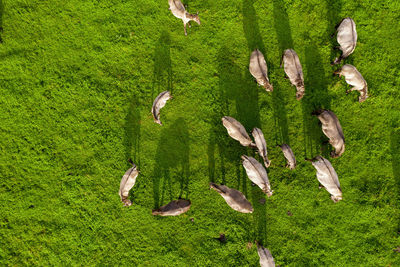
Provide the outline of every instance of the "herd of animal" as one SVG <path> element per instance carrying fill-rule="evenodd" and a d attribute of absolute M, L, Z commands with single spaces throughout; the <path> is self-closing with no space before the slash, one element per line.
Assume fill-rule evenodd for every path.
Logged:
<path fill-rule="evenodd" d="M 262 129 L 254 128 L 251 133 L 254 139 L 251 138 L 242 124 L 232 117 L 223 116 L 222 123 L 230 137 L 237 141 L 243 146 L 256 149 L 263 161 L 264 166 L 255 158 L 245 155 L 241 156 L 243 166 L 249 179 L 263 191 L 270 198 L 273 193 L 266 169 L 272 164 L 267 155 L 267 146 Z M 345 140 L 342 128 L 336 115 L 331 110 L 319 109 L 311 114 L 317 116 L 322 126 L 323 133 L 329 138 L 329 142 L 334 149 L 331 153 L 331 157 L 335 158 L 341 156 L 345 150 Z M 331 163 L 325 157 L 317 156 L 312 159 L 308 159 L 316 169 L 316 175 L 319 182 L 331 195 L 331 199 L 335 202 L 342 200 L 342 192 L 337 174 Z M 292 85 L 296 87 L 296 99 L 300 101 L 306 93 L 301 63 L 298 54 L 292 49 L 288 49 L 283 52 L 281 63 L 284 67 L 285 72 Z M 344 18 L 336 28 L 338 42 L 342 51 L 341 56 L 335 59 L 332 64 L 338 64 L 354 51 L 357 40 L 356 26 L 352 18 Z M 253 213 L 253 206 L 240 191 L 222 184 L 210 183 L 210 188 L 220 194 L 226 202 L 233 210 L 243 213 Z M 267 92 L 272 92 L 274 89 L 268 77 L 266 62 L 262 53 L 257 49 L 251 53 L 249 67 L 250 72 L 260 86 L 264 87 Z M 353 86 L 349 91 L 355 90 L 360 91 L 359 102 L 363 102 L 368 96 L 367 83 L 355 67 L 346 63 L 336 74 L 345 76 L 347 83 Z M 129 191 L 133 187 L 140 172 L 132 161 L 133 166 L 125 172 L 121 180 L 119 194 L 124 206 L 133 205 L 129 199 Z M 169 216 L 175 216 L 187 212 L 190 208 L 191 204 L 190 200 L 180 199 L 171 202 L 152 211 L 152 215 Z M 185 36 L 187 34 L 186 25 L 192 20 L 200 24 L 199 16 L 188 13 L 180 0 L 168 0 L 170 9 L 174 16 L 183 20 Z M 151 110 L 155 123 L 162 125 L 160 118 L 160 111 L 172 97 L 169 91 L 165 91 L 156 96 Z M 265 248 L 257 242 L 257 247 L 261 266 L 275 266 L 274 260 L 269 250 Z M 288 144 L 281 144 L 280 147 L 287 162 L 286 167 L 292 170 L 296 168 L 296 157 Z"/>

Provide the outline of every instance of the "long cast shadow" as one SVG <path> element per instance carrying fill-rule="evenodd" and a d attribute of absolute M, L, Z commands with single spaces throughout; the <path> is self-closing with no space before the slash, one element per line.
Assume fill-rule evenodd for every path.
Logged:
<path fill-rule="evenodd" d="M 3 31 L 3 25 L 4 9 L 4 5 L 3 0 L 0 0 L 0 34 L 1 32 L 0 37 L 0 43 L 4 42 L 3 41 L 2 35 Z"/>
<path fill-rule="evenodd" d="M 289 20 L 288 15 L 284 6 L 282 0 L 273 0 L 273 6 L 274 26 L 276 31 L 278 42 L 279 47 L 281 52 L 282 52 L 286 49 L 294 48 L 293 42 Z"/>
<path fill-rule="evenodd" d="M 258 48 L 262 53 L 266 53 L 265 48 L 260 32 L 259 28 L 258 19 L 254 6 L 253 7 L 254 0 L 243 0 L 242 10 L 243 14 L 243 28 L 245 36 L 248 46 L 249 50 L 252 51 Z"/>
<path fill-rule="evenodd" d="M 251 131 L 255 127 L 261 127 L 259 104 L 259 98 L 258 94 L 261 87 L 258 87 L 249 71 L 248 64 L 243 69 L 243 74 L 239 84 L 238 90 L 235 94 L 235 99 L 237 114 L 237 119 L 243 124 L 247 131 Z M 242 10 L 243 14 L 243 28 L 248 47 L 248 59 L 254 49 L 259 49 L 264 55 L 267 65 L 271 66 L 268 60 L 264 43 L 260 32 L 257 14 L 253 5 L 256 2 L 253 0 L 243 0 Z M 263 193 L 258 188 L 252 187 L 250 191 L 252 203 L 254 208 L 253 217 L 256 231 L 253 235 L 253 239 L 264 242 L 267 236 L 267 224 L 266 207 L 262 205 L 258 205 L 258 200 L 263 197 Z M 247 182 L 248 178 L 244 169 L 240 164 L 240 168 L 236 173 L 243 178 L 238 180 L 239 186 L 242 185 L 244 193 L 247 197 Z M 255 152 L 248 148 L 246 155 L 255 156 Z M 251 230 L 248 234 L 252 235 Z M 265 94 L 266 92 L 262 89 Z"/>
<path fill-rule="evenodd" d="M 221 177 L 221 183 L 226 184 L 226 163 L 230 157 L 232 150 L 235 146 L 230 145 L 229 138 L 226 129 L 222 126 L 221 117 L 230 115 L 229 108 L 229 102 L 228 98 L 231 90 L 237 91 L 238 81 L 240 74 L 231 57 L 233 54 L 229 47 L 224 46 L 220 48 L 217 56 L 218 68 L 217 66 L 219 81 L 217 94 L 215 100 L 212 106 L 213 110 L 213 114 L 211 120 L 211 124 L 209 136 L 208 151 L 208 164 L 209 178 L 210 182 L 216 182 L 216 174 Z M 215 151 L 218 147 L 218 151 L 219 167 L 220 172 L 216 172 L 216 164 Z"/>
<path fill-rule="evenodd" d="M 160 93 L 167 90 L 173 95 L 173 75 L 171 59 L 170 51 L 171 39 L 169 34 L 165 29 L 161 33 L 157 43 L 154 50 L 154 60 L 153 83 L 151 97 L 152 101 Z"/>
<path fill-rule="evenodd" d="M 400 204 L 400 129 L 396 130 L 392 129 L 390 136 L 390 144 L 392 159 L 392 164 L 393 174 L 397 191 L 397 203 Z M 399 222 L 398 223 L 398 227 L 397 231 L 400 232 L 400 218 L 398 217 Z"/>
<path fill-rule="evenodd" d="M 161 137 L 157 148 L 155 160 L 156 164 L 153 171 L 153 187 L 154 207 L 157 208 L 161 205 L 174 199 L 181 198 L 188 199 L 189 195 L 190 162 L 189 157 L 190 153 L 189 146 L 189 142 L 190 138 L 187 123 L 183 118 L 178 118 L 169 126 L 159 126 L 162 127 L 167 127 L 162 129 Z"/>
<path fill-rule="evenodd" d="M 331 62 L 335 59 L 339 52 L 334 50 L 333 48 L 337 46 L 338 46 L 338 44 L 336 40 L 336 34 L 332 37 L 331 37 L 335 32 L 335 26 L 340 22 L 342 18 L 338 16 L 341 11 L 342 7 L 342 1 L 340 0 L 325 0 L 326 6 L 325 10 L 327 10 L 327 11 L 326 15 L 328 23 L 326 33 L 326 37 L 329 41 L 330 39 L 331 49 L 332 47 L 331 52 L 330 60 Z"/>
<path fill-rule="evenodd" d="M 132 159 L 134 163 L 140 167 L 140 154 L 141 122 L 140 105 L 139 98 L 134 94 L 129 102 L 129 106 L 128 113 L 125 119 L 125 127 L 124 125 L 125 135 L 126 159 Z"/>
<path fill-rule="evenodd" d="M 306 93 L 302 100 L 303 122 L 303 130 L 305 143 L 304 148 L 304 158 L 312 158 L 319 154 L 326 156 L 329 156 L 329 151 L 328 146 L 326 143 L 328 140 L 322 132 L 321 126 L 317 117 L 310 114 L 315 110 L 320 109 L 330 109 L 331 105 L 331 100 L 329 95 L 327 86 L 328 82 L 325 75 L 322 60 L 318 48 L 315 44 L 308 44 L 305 49 L 305 66 L 306 72 L 305 83 Z"/>
<path fill-rule="evenodd" d="M 285 143 L 290 145 L 290 139 L 288 133 L 288 126 L 287 113 L 285 104 L 285 100 L 281 90 L 282 86 L 278 80 L 273 82 L 275 88 L 272 94 L 272 99 L 274 111 L 275 123 L 275 128 L 280 130 L 279 132 L 275 132 L 275 140 L 277 144 Z M 285 49 L 294 48 L 293 43 L 290 25 L 288 15 L 283 5 L 282 1 L 278 0 L 273 0 L 273 7 L 274 25 L 279 46 L 281 54 Z"/>

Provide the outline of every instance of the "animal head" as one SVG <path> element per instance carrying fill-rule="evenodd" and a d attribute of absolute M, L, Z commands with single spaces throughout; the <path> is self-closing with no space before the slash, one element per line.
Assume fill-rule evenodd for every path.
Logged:
<path fill-rule="evenodd" d="M 271 197 L 272 196 L 274 191 L 269 189 L 270 188 L 266 188 L 265 192 L 263 193 L 266 193 L 268 197 Z"/>
<path fill-rule="evenodd" d="M 343 196 L 335 196 L 331 195 L 331 199 L 336 203 L 344 198 L 341 197 Z"/>
<path fill-rule="evenodd" d="M 158 119 L 154 119 L 154 122 L 162 126 L 163 126 L 162 122 Z"/>
<path fill-rule="evenodd" d="M 268 82 L 264 82 L 263 86 L 266 90 L 268 92 L 272 92 L 273 90 L 273 85 Z"/>
<path fill-rule="evenodd" d="M 271 165 L 271 161 L 270 160 L 266 160 L 265 162 L 264 160 L 265 167 L 267 167 L 267 168 Z"/>
<path fill-rule="evenodd" d="M 366 94 L 362 96 L 360 94 L 359 99 L 359 101 L 360 103 L 365 101 L 369 96 Z"/>
<path fill-rule="evenodd" d="M 129 199 L 125 199 L 123 202 L 125 207 L 126 205 L 128 207 L 132 205 L 132 203 Z"/>
<path fill-rule="evenodd" d="M 200 25 L 201 24 L 199 16 L 199 12 L 198 12 L 193 16 L 193 20 Z"/>
<path fill-rule="evenodd" d="M 303 84 L 302 86 L 300 86 L 297 90 L 296 94 L 296 98 L 297 100 L 301 100 L 303 97 L 305 93 L 305 89 Z"/>
<path fill-rule="evenodd" d="M 267 92 L 271 92 L 273 91 L 273 87 L 265 77 L 259 79 L 257 79 L 257 83 L 261 86 L 265 88 Z"/>
<path fill-rule="evenodd" d="M 365 88 L 361 91 L 360 92 L 359 101 L 360 103 L 363 102 L 369 97 L 367 93 L 367 86 L 365 86 Z"/>

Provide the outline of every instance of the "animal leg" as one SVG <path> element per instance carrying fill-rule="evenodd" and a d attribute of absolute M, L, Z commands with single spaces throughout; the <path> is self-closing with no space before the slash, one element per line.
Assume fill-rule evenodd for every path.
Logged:
<path fill-rule="evenodd" d="M 184 23 L 184 28 L 185 36 L 187 36 L 187 34 L 186 23 Z"/>
<path fill-rule="evenodd" d="M 354 87 L 350 88 L 350 89 L 346 91 L 346 95 L 347 94 L 355 90 L 357 90 L 357 88 L 355 87 Z"/>
<path fill-rule="evenodd" d="M 341 70 L 338 70 L 334 72 L 334 75 L 339 75 L 340 78 L 341 76 Z"/>
<path fill-rule="evenodd" d="M 191 28 L 190 20 L 187 24 L 189 25 L 189 28 Z"/>

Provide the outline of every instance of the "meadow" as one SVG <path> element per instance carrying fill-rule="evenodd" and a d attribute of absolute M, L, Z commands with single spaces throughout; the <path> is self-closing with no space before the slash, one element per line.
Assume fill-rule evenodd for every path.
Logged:
<path fill-rule="evenodd" d="M 400 39 L 400 5 L 399 1 L 347 0 L 230 0 L 185 0 L 189 13 L 199 12 L 201 26 L 193 23 L 185 37 L 182 22 L 170 13 L 167 0 L 0 0 L 0 108 L 0 265 L 19 266 L 79 266 L 257 266 L 259 260 L 254 242 L 258 240 L 271 251 L 277 265 L 285 266 L 400 266 L 400 254 L 393 250 L 400 246 Z M 247 177 L 239 156 L 244 154 L 259 158 L 252 149 L 244 147 L 229 137 L 220 119 L 226 115 L 236 118 L 250 131 L 255 127 L 261 128 L 266 138 L 271 166 L 267 171 L 275 194 L 269 199 Z M 356 66 L 368 83 L 370 98 L 359 104 L 357 92 L 345 93 L 349 87 L 343 79 L 332 74 L 338 67 L 329 64 L 339 54 L 335 38 L 331 38 L 335 25 L 347 16 L 353 18 L 357 26 L 358 40 L 355 52 L 344 62 Z M 338 116 L 346 139 L 346 152 L 336 160 L 329 157 L 330 150 L 317 119 L 310 113 L 319 108 L 331 109 Z M 318 155 L 326 156 L 338 173 L 344 200 L 334 204 L 325 189 L 319 189 L 314 167 L 303 159 Z M 283 49 L 294 48 L 303 66 L 306 94 L 301 101 L 296 101 L 294 88 L 284 77 L 284 71 L 279 66 Z M 217 193 L 209 189 L 209 182 L 222 183 L 243 192 L 253 205 L 254 214 L 241 214 L 231 209 Z M 256 47 L 264 54 L 274 91 L 270 93 L 257 85 L 248 70 L 249 56 Z M 132 207 L 123 207 L 118 194 L 121 177 L 130 166 L 129 159 L 136 163 L 141 172 L 131 193 Z M 176 217 L 154 217 L 151 210 L 180 197 L 192 200 L 192 207 L 187 213 Z M 154 123 L 150 111 L 155 96 L 168 89 L 174 97 L 161 111 L 162 126 Z M 298 167 L 292 171 L 284 167 L 286 161 L 276 144 L 289 143 L 297 157 Z M 226 234 L 226 244 L 216 240 L 220 233 Z"/>

